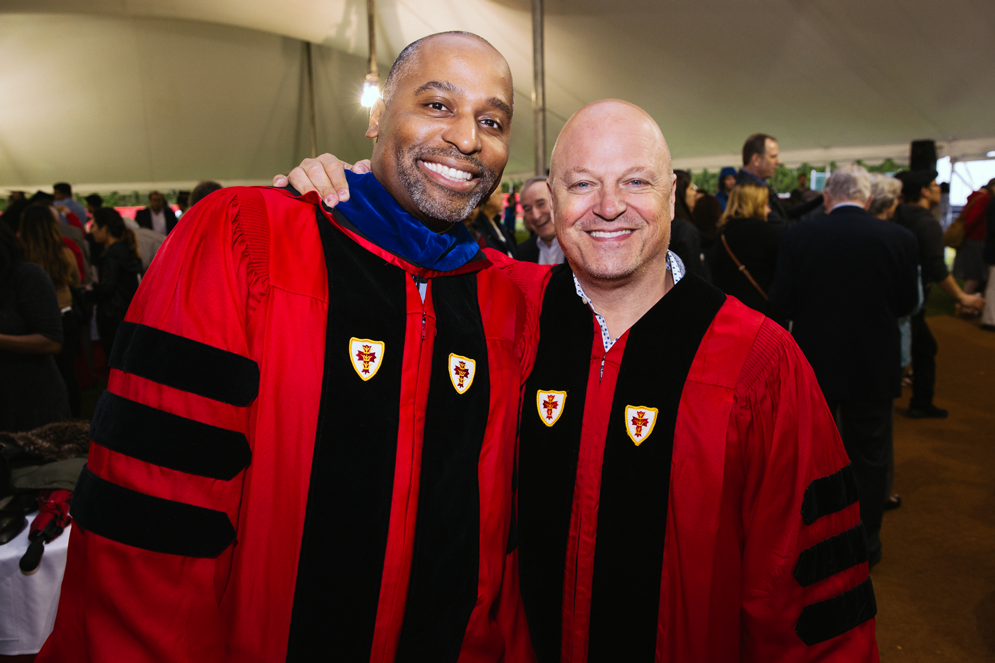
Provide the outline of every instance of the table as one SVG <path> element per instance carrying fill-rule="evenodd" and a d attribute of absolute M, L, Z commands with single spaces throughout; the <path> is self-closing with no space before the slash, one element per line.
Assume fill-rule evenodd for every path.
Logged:
<path fill-rule="evenodd" d="M 33 575 L 23 575 L 18 565 L 29 544 L 28 540 L 29 526 L 14 539 L 0 547 L 0 655 L 8 656 L 37 653 L 53 628 L 66 563 L 70 526 L 58 538 L 46 545 L 39 569 Z M 28 516 L 29 524 L 37 512 Z"/>

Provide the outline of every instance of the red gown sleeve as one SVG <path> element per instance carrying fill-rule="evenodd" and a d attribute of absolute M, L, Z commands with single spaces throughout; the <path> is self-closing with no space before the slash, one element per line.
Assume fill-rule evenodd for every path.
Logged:
<path fill-rule="evenodd" d="M 245 324 L 266 283 L 258 259 L 254 261 L 244 217 L 254 191 L 227 189 L 203 200 L 170 235 L 140 286 L 116 339 L 108 390 L 101 399 L 90 431 L 94 441 L 72 502 L 74 525 L 54 630 L 37 658 L 40 663 L 225 660 L 225 628 L 218 605 L 228 577 L 245 467 L 249 461 L 248 435 L 252 370 Z"/>
<path fill-rule="evenodd" d="M 524 309 L 517 312 L 522 324 L 516 345 L 516 353 L 522 364 L 522 385 L 524 385 L 533 365 L 538 342 L 539 315 L 541 310 L 543 294 L 551 272 L 551 266 L 541 266 L 534 263 L 515 260 L 500 252 L 492 249 L 485 249 L 484 252 L 490 261 L 506 275 L 523 294 L 522 305 Z"/>
<path fill-rule="evenodd" d="M 500 252 L 492 249 L 485 249 L 484 253 L 512 282 L 523 296 L 516 298 L 517 312 L 516 343 L 515 348 L 521 367 L 521 384 L 522 390 L 533 366 L 538 340 L 538 326 L 543 292 L 551 268 L 515 260 Z M 516 438 L 515 478 L 513 489 L 513 515 L 500 598 L 495 616 L 505 640 L 505 660 L 517 663 L 533 663 L 536 659 L 529 633 L 519 587 L 517 536 L 517 442 Z M 521 416 L 522 393 L 517 416 Z"/>
<path fill-rule="evenodd" d="M 742 445 L 745 477 L 742 505 L 743 548 L 742 559 L 742 649 L 744 661 L 830 661 L 867 662 L 879 660 L 874 631 L 875 601 L 868 574 L 866 546 L 856 495 L 856 486 L 841 439 L 810 366 L 791 337 L 775 323 L 765 319 L 737 384 L 732 431 Z"/>

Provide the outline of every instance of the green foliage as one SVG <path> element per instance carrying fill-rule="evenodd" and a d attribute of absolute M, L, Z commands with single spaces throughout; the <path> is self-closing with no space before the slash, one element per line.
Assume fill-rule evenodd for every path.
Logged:
<path fill-rule="evenodd" d="M 798 183 L 798 175 L 801 173 L 808 175 L 810 168 L 807 163 L 796 169 L 790 169 L 780 164 L 769 182 L 778 193 L 789 193 L 797 187 Z"/>
<path fill-rule="evenodd" d="M 696 174 L 692 171 L 692 182 L 697 186 L 698 190 L 709 193 L 714 195 L 717 192 L 719 176 L 718 172 L 712 173 L 707 168 Z"/>
<path fill-rule="evenodd" d="M 148 202 L 148 192 L 143 192 L 133 191 L 125 194 L 114 192 L 101 194 L 104 207 L 116 207 L 145 206 Z M 176 204 L 177 198 L 177 190 L 170 190 L 161 192 L 168 205 L 172 205 Z M 81 205 L 86 206 L 86 196 L 89 192 L 85 193 L 74 193 L 74 197 Z M 8 202 L 6 198 L 0 197 L 0 214 L 5 210 Z"/>
<path fill-rule="evenodd" d="M 869 173 L 894 174 L 903 170 L 907 169 L 907 167 L 899 165 L 889 158 L 884 161 L 880 164 L 875 166 L 869 166 L 858 159 L 856 163 L 864 167 Z"/>
<path fill-rule="evenodd" d="M 148 192 L 143 192 L 133 191 L 129 193 L 120 193 L 115 191 L 101 194 L 104 207 L 115 207 L 146 206 L 148 203 Z M 168 205 L 176 204 L 177 196 L 177 190 L 161 191 Z M 76 198 L 85 205 L 85 196 L 77 195 Z"/>

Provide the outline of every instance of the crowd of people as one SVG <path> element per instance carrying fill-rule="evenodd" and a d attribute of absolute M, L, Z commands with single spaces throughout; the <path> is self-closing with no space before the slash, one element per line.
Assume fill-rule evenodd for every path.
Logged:
<path fill-rule="evenodd" d="M 0 432 L 17 432 L 30 430 L 51 423 L 81 417 L 80 374 L 91 375 L 94 367 L 94 339 L 106 358 L 110 356 L 116 334 L 142 278 L 166 236 L 174 229 L 178 216 L 158 191 L 149 193 L 147 206 L 136 211 L 134 219 L 122 215 L 114 207 L 105 207 L 100 194 L 87 195 L 85 206 L 74 198 L 71 185 L 60 181 L 53 186 L 53 195 L 40 191 L 28 197 L 22 192 L 11 193 L 0 219 L 0 375 Z M 215 182 L 201 182 L 192 192 L 179 192 L 179 213 L 222 186 Z"/>

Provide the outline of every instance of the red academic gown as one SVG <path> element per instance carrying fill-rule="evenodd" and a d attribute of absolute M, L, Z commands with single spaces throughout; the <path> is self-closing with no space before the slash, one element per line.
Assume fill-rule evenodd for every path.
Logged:
<path fill-rule="evenodd" d="M 811 369 L 793 340 L 780 326 L 689 273 L 605 353 L 600 328 L 588 306 L 577 295 L 569 267 L 544 268 L 503 261 L 504 267 L 540 309 L 534 366 L 523 390 L 520 430 L 518 501 L 520 586 L 535 652 L 539 661 L 721 662 L 730 661 L 877 661 L 874 630 L 875 605 L 854 477 L 832 418 Z"/>
<path fill-rule="evenodd" d="M 502 660 L 508 636 L 495 620 L 518 606 L 517 578 L 504 578 L 511 514 L 516 412 L 521 370 L 515 347 L 523 308 L 520 292 L 482 256 L 446 274 L 420 268 L 377 246 L 340 215 L 316 210 L 317 196 L 296 198 L 284 189 L 228 188 L 213 194 L 192 209 L 166 240 L 135 297 L 115 344 L 109 385 L 93 421 L 90 454 L 73 499 L 73 529 L 55 629 L 38 658 L 39 663 L 172 661 L 422 660 L 480 662 Z M 413 275 L 429 281 L 423 302 Z"/>

